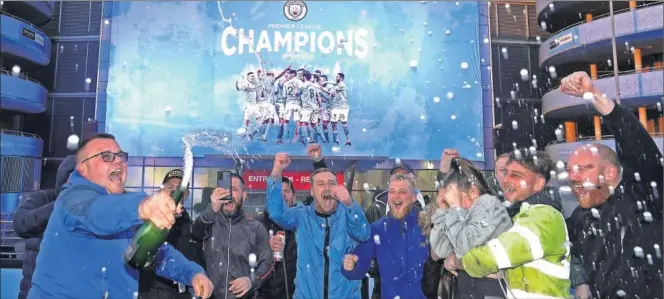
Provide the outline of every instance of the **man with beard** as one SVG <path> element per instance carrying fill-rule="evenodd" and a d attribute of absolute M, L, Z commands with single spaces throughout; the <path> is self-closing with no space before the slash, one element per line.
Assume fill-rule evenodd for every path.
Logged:
<path fill-rule="evenodd" d="M 395 174 L 390 179 L 388 194 L 388 203 L 390 207 L 389 215 L 371 224 L 371 233 L 373 239 L 361 244 L 350 254 L 345 255 L 342 272 L 345 277 L 352 280 L 359 280 L 365 277 L 372 262 L 375 258 L 381 270 L 380 274 L 381 280 L 388 283 L 383 283 L 381 293 L 383 298 L 393 298 L 426 299 L 422 289 L 423 265 L 429 257 L 430 248 L 426 237 L 418 224 L 418 212 L 415 208 L 416 196 L 414 184 L 416 178 L 411 174 Z"/>
<path fill-rule="evenodd" d="M 184 284 L 175 282 L 164 278 L 158 277 L 153 269 L 147 269 L 140 272 L 139 277 L 139 291 L 141 299 L 148 299 L 152 298 L 157 299 L 190 299 L 189 287 Z M 183 210 L 181 214 L 176 215 L 176 219 L 175 223 L 171 228 L 168 235 L 167 242 L 183 254 L 188 259 L 202 266 L 204 265 L 202 247 L 200 243 L 191 241 L 191 227 L 193 222 L 186 210 Z M 175 169 L 168 172 L 164 178 L 161 190 L 171 194 L 181 185 L 184 174 L 182 170 Z M 186 191 L 183 195 L 181 205 L 187 199 L 190 191 Z"/>
<path fill-rule="evenodd" d="M 176 207 L 172 198 L 165 190 L 148 197 L 143 193 L 129 193 L 124 190 L 127 173 L 128 154 L 122 151 L 114 136 L 109 134 L 97 134 L 81 143 L 76 154 L 76 168 L 58 196 L 41 244 L 31 288 L 28 295 L 28 299 L 95 298 L 135 298 L 138 294 L 138 271 L 127 266 L 123 259 L 123 255 L 140 225 L 148 220 L 161 229 L 169 229 L 175 222 L 174 214 L 178 214 L 182 207 Z M 168 243 L 160 247 L 154 263 L 157 275 L 193 286 L 196 296 L 209 297 L 213 287 L 200 266 L 187 260 Z"/>
<path fill-rule="evenodd" d="M 289 299 L 293 297 L 295 288 L 294 281 L 296 272 L 297 250 L 295 236 L 295 232 L 291 230 L 287 230 L 278 225 L 270 219 L 267 209 L 263 214 L 262 222 L 270 233 L 270 246 L 273 252 L 277 252 L 281 251 L 282 255 L 281 260 L 275 260 L 275 268 L 272 277 L 270 277 L 261 289 L 263 299 Z M 293 182 L 288 178 L 282 177 L 282 196 L 285 203 L 288 208 L 296 206 Z M 278 234 L 283 233 L 283 235 Z"/>
<path fill-rule="evenodd" d="M 573 256 L 581 260 L 586 277 L 584 281 L 577 281 L 577 298 L 662 298 L 662 272 L 661 247 L 663 243 L 662 232 L 662 186 L 663 179 L 662 156 L 651 136 L 631 111 L 614 102 L 595 87 L 590 77 L 585 72 L 576 72 L 563 79 L 560 90 L 568 95 L 587 98 L 604 119 L 604 123 L 614 135 L 616 151 L 603 144 L 589 144 L 580 146 L 571 153 L 568 162 L 568 179 L 580 204 L 568 219 Z"/>
<path fill-rule="evenodd" d="M 359 243 L 367 241 L 370 236 L 370 230 L 362 209 L 352 198 L 344 186 L 338 184 L 335 174 L 328 168 L 319 168 L 310 175 L 311 193 L 315 201 L 309 206 L 287 207 L 282 197 L 282 188 L 281 177 L 283 170 L 291 163 L 288 154 L 280 153 L 275 156 L 275 162 L 267 185 L 267 207 L 270 218 L 281 227 L 296 231 L 298 249 L 297 272 L 295 282 L 296 286 L 294 299 L 307 299 L 311 298 L 322 299 L 360 299 L 359 283 L 348 281 L 341 273 L 341 267 L 344 254 L 353 250 Z"/>
<path fill-rule="evenodd" d="M 560 209 L 560 203 L 551 199 L 545 187 L 550 178 L 550 172 L 553 168 L 552 161 L 542 152 L 528 153 L 524 157 L 512 152 L 507 163 L 505 177 L 501 186 L 506 200 L 511 205 L 507 210 L 514 223 L 513 227 L 481 246 L 475 247 L 465 254 L 458 264 L 459 269 L 464 269 L 472 277 L 482 277 L 502 271 L 507 284 L 509 297 L 524 298 L 565 298 L 569 296 L 570 282 L 570 250 L 565 221 Z"/>
<path fill-rule="evenodd" d="M 272 254 L 269 245 L 269 237 L 267 231 L 261 222 L 245 214 L 242 208 L 247 196 L 244 180 L 236 174 L 231 174 L 231 190 L 216 188 L 210 196 L 211 203 L 196 221 L 192 227 L 192 237 L 195 241 L 203 242 L 206 267 L 211 280 L 215 284 L 214 298 L 224 298 L 228 299 L 243 298 L 252 298 L 258 290 L 273 270 Z"/>

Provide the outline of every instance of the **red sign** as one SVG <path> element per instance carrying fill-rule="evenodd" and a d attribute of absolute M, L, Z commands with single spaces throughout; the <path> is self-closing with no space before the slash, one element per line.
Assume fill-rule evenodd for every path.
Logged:
<path fill-rule="evenodd" d="M 248 190 L 255 191 L 262 190 L 266 190 L 267 184 L 267 178 L 271 171 L 263 170 L 248 170 L 243 172 L 243 178 Z M 289 178 L 293 183 L 294 189 L 297 191 L 310 191 L 310 176 L 311 172 L 301 171 L 284 171 L 282 175 Z M 338 184 L 344 184 L 344 173 L 337 173 L 337 180 Z"/>

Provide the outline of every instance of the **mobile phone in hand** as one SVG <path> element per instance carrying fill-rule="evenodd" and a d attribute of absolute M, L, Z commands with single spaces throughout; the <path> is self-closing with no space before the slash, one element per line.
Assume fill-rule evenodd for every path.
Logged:
<path fill-rule="evenodd" d="M 230 191 L 232 188 L 232 180 L 231 171 L 218 171 L 217 174 L 217 188 L 223 188 Z M 223 201 L 231 201 L 232 199 L 232 194 L 228 196 L 221 199 Z"/>

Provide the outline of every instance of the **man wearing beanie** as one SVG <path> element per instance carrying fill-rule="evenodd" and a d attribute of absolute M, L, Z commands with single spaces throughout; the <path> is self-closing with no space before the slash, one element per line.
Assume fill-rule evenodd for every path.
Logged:
<path fill-rule="evenodd" d="M 192 297 L 188 286 L 174 282 L 162 277 L 157 276 L 154 270 L 142 270 L 139 275 L 139 286 L 140 298 L 145 299 L 191 299 Z M 204 258 L 201 244 L 192 240 L 190 234 L 190 228 L 193 222 L 185 208 L 182 213 L 176 217 L 176 221 L 170 230 L 167 241 L 188 259 L 202 266 L 204 265 Z M 184 174 L 182 170 L 178 169 L 173 169 L 166 174 L 163 180 L 161 190 L 172 193 L 181 185 Z M 189 191 L 186 191 L 181 202 L 184 207 L 185 201 L 189 195 Z"/>
<path fill-rule="evenodd" d="M 23 277 L 20 283 L 19 299 L 25 299 L 30 288 L 31 284 L 32 276 L 36 267 L 36 259 L 46 226 L 53 210 L 55 201 L 62 188 L 67 181 L 70 175 L 76 167 L 76 155 L 70 155 L 61 162 L 58 168 L 56 178 L 55 188 L 37 191 L 29 194 L 27 198 L 20 204 L 13 219 L 13 227 L 18 236 L 25 239 L 25 253 L 23 259 Z"/>

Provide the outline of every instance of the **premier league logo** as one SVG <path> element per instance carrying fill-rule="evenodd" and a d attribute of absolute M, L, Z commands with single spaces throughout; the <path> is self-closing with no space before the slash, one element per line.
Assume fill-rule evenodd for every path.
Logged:
<path fill-rule="evenodd" d="M 283 9 L 284 16 L 289 20 L 295 22 L 302 20 L 306 16 L 307 12 L 307 8 L 306 4 L 302 1 L 287 1 Z"/>

